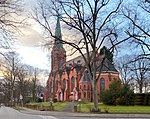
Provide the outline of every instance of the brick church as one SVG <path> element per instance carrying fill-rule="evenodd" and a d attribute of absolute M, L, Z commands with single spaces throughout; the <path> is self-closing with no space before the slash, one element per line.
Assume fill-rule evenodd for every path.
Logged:
<path fill-rule="evenodd" d="M 92 87 L 88 73 L 86 69 L 84 61 L 81 55 L 71 60 L 67 61 L 66 58 L 66 52 L 64 48 L 63 49 L 63 44 L 58 40 L 62 38 L 61 31 L 60 22 L 58 18 L 55 31 L 55 34 L 57 38 L 55 38 L 54 45 L 52 49 L 51 56 L 51 71 L 48 78 L 47 83 L 45 90 L 45 101 L 49 101 L 51 97 L 52 99 L 56 98 L 58 102 L 59 101 L 75 101 L 80 99 L 83 100 L 91 101 L 93 100 L 92 91 Z M 118 72 L 113 65 L 108 59 L 105 59 L 104 62 L 105 66 L 104 64 L 102 68 L 101 74 L 98 81 L 97 82 L 97 88 L 98 94 L 99 96 L 100 92 L 105 90 L 109 88 L 110 83 L 114 80 L 119 80 L 119 74 Z M 101 62 L 104 57 L 104 55 L 102 55 L 98 54 L 98 58 Z M 99 74 L 99 71 L 97 71 L 97 74 Z"/>

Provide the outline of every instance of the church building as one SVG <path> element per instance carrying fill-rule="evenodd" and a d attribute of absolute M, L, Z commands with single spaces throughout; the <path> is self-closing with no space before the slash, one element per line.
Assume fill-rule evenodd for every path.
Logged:
<path fill-rule="evenodd" d="M 92 87 L 89 76 L 88 77 L 88 72 L 86 69 L 85 63 L 81 55 L 71 60 L 67 61 L 66 52 L 62 44 L 59 39 L 63 39 L 62 38 L 60 23 L 59 19 L 57 19 L 56 30 L 55 28 L 55 33 L 56 39 L 55 37 L 54 45 L 51 52 L 51 69 L 45 90 L 45 101 L 49 101 L 51 99 L 49 98 L 56 99 L 58 100 L 56 101 L 76 101 L 80 99 L 82 100 L 93 101 L 92 91 Z M 112 63 L 106 58 L 105 57 L 104 64 L 106 65 L 103 65 L 99 79 L 97 81 L 97 91 L 99 96 L 102 91 L 104 91 L 109 88 L 109 86 L 113 80 L 120 80 L 118 71 L 117 71 Z M 104 55 L 102 55 L 98 54 L 98 60 L 101 62 L 104 57 Z M 97 74 L 99 74 L 99 70 L 98 69 Z"/>

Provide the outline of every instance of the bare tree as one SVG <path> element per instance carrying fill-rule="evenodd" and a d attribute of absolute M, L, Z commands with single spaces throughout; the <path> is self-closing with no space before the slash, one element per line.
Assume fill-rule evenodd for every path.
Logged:
<path fill-rule="evenodd" d="M 37 78 L 38 73 L 37 75 L 37 69 L 34 69 L 34 73 L 32 78 L 33 86 L 33 91 L 32 89 L 33 93 L 32 91 L 33 99 L 34 103 L 35 102 L 36 96 L 37 82 L 38 79 Z"/>
<path fill-rule="evenodd" d="M 6 62 L 2 64 L 4 65 L 3 66 L 5 69 L 5 74 L 3 74 L 4 76 L 4 84 L 6 88 L 7 86 L 9 93 L 8 91 L 10 98 L 11 103 L 13 106 L 14 102 L 14 97 L 15 83 L 17 79 L 18 71 L 18 67 L 20 62 L 16 53 L 14 52 L 9 52 L 9 53 L 5 55 L 7 59 L 3 60 Z"/>
<path fill-rule="evenodd" d="M 13 42 L 12 34 L 15 32 L 19 31 L 18 27 L 23 23 L 24 19 L 19 19 L 20 13 L 22 12 L 22 8 L 21 7 L 22 3 L 21 0 L 0 0 L 0 36 L 1 34 L 0 41 L 0 49 L 4 49 L 6 50 L 10 49 L 11 46 Z M 1 50 L 0 53 L 0 55 L 4 56 L 4 54 Z"/>
<path fill-rule="evenodd" d="M 28 71 L 24 65 L 20 65 L 19 67 L 18 65 L 18 70 L 16 84 L 16 90 L 17 94 L 16 92 L 16 98 L 18 102 L 21 102 L 26 101 L 26 100 L 29 95 L 29 89 L 30 81 L 28 77 Z"/>
<path fill-rule="evenodd" d="M 117 64 L 115 64 L 120 74 L 121 79 L 123 84 L 126 85 L 128 85 L 132 77 L 131 66 L 131 64 L 129 62 L 130 59 L 128 58 L 132 56 L 127 55 L 119 58 L 117 58 L 116 63 Z"/>
<path fill-rule="evenodd" d="M 117 38 L 116 28 L 119 24 L 116 19 L 116 23 L 112 21 L 114 21 L 118 13 L 120 8 L 123 1 L 124 0 L 119 0 L 115 1 L 111 0 L 82 0 L 84 1 L 76 0 L 53 0 L 46 2 L 43 1 L 39 3 L 39 7 L 36 9 L 35 14 L 33 17 L 40 25 L 44 27 L 47 32 L 48 36 L 55 38 L 57 37 L 53 34 L 52 26 L 53 27 L 50 22 L 54 20 L 55 18 L 53 17 L 58 17 L 58 18 L 61 22 L 63 24 L 68 28 L 67 30 L 72 32 L 72 34 L 75 33 L 77 34 L 74 36 L 80 35 L 79 39 L 72 40 L 68 40 L 61 38 L 57 38 L 58 40 L 59 39 L 61 43 L 66 44 L 74 48 L 74 52 L 73 53 L 77 51 L 81 54 L 85 62 L 86 67 L 88 71 L 92 86 L 93 90 L 94 106 L 94 110 L 98 112 L 98 101 L 96 85 L 97 78 L 96 73 L 97 68 L 96 61 L 97 57 L 96 54 L 105 43 L 109 44 L 109 48 L 110 52 L 113 52 L 115 47 L 119 44 L 123 42 L 128 40 L 131 36 L 128 37 L 123 39 L 117 39 L 118 37 Z M 46 44 L 48 45 L 52 45 L 52 41 Z M 85 50 L 87 55 L 85 55 L 84 56 Z M 103 61 L 100 63 L 103 64 Z M 112 3 L 114 3 L 113 5 L 112 7 Z"/>
<path fill-rule="evenodd" d="M 122 10 L 123 15 L 126 17 L 129 22 L 129 26 L 127 30 L 126 28 L 126 34 L 131 37 L 132 42 L 131 42 L 136 48 L 140 48 L 142 52 L 135 58 L 135 62 L 136 60 L 145 58 L 150 60 L 150 30 L 148 26 L 150 25 L 150 5 L 148 1 L 142 0 L 137 0 L 134 5 L 133 4 L 133 3 L 128 2 L 133 5 L 129 5 L 131 7 L 124 6 L 124 8 Z"/>
<path fill-rule="evenodd" d="M 37 68 L 32 67 L 28 67 L 28 77 L 30 80 L 30 85 L 29 86 L 32 97 L 32 101 L 35 102 L 36 100 L 38 88 L 39 84 L 38 85 L 39 78 L 38 78 L 40 70 Z"/>
<path fill-rule="evenodd" d="M 37 95 L 41 92 L 43 92 L 43 87 L 38 83 L 39 79 L 38 75 L 39 77 L 40 70 L 36 68 L 29 66 L 24 65 L 19 61 L 17 56 L 15 53 L 10 53 L 9 56 L 7 58 L 10 60 L 5 60 L 5 63 L 3 63 L 4 65 L 3 64 L 4 69 L 3 73 L 4 77 L 3 77 L 0 89 L 0 93 L 1 91 L 4 95 L 3 101 L 7 103 L 11 101 L 11 105 L 14 105 L 16 101 L 16 103 L 30 101 L 34 101 L 35 103 Z M 32 95 L 32 100 L 31 100 L 27 97 L 31 97 Z M 19 98 L 22 97 L 22 99 Z M 11 57 L 10 55 L 11 54 Z"/>
<path fill-rule="evenodd" d="M 149 79 L 150 67 L 150 61 L 146 59 L 141 59 L 135 62 L 133 62 L 132 70 L 134 74 L 134 79 L 138 85 L 139 92 L 142 93 L 143 93 L 143 89 L 146 85 L 146 88 L 149 84 L 147 83 L 149 83 Z"/>

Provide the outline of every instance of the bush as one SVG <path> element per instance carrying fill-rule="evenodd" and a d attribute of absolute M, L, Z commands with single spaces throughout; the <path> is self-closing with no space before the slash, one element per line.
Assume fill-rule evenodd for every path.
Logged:
<path fill-rule="evenodd" d="M 111 94 L 109 90 L 107 90 L 101 94 L 101 99 L 104 104 L 109 105 L 113 105 L 114 104 Z"/>
<path fill-rule="evenodd" d="M 104 104 L 109 105 L 134 105 L 134 92 L 131 90 L 130 89 L 128 85 L 125 85 L 121 87 L 121 85 L 120 81 L 114 80 L 110 85 L 109 90 L 104 91 L 101 95 L 101 100 L 102 100 Z"/>
<path fill-rule="evenodd" d="M 130 89 L 128 85 L 124 85 L 121 90 L 120 93 L 120 97 L 119 95 L 120 100 L 118 100 L 118 104 L 121 105 L 134 105 L 135 96 L 133 91 Z"/>
<path fill-rule="evenodd" d="M 116 105 L 117 103 L 117 101 L 119 97 L 121 86 L 120 81 L 116 80 L 115 80 L 110 84 L 109 89 L 109 90 L 104 91 L 101 95 L 101 99 L 104 104 L 109 105 Z"/>

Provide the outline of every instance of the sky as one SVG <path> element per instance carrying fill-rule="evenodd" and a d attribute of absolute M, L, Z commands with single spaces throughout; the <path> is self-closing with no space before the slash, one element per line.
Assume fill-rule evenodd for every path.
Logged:
<path fill-rule="evenodd" d="M 40 47 L 36 47 L 22 46 L 17 46 L 17 52 L 19 53 L 23 63 L 29 64 L 29 65 L 43 69 L 49 69 L 49 63 L 47 55 L 49 55 L 45 52 Z"/>
<path fill-rule="evenodd" d="M 49 69 L 49 60 L 47 56 L 48 56 L 48 52 L 45 52 L 47 51 L 38 44 L 43 40 L 42 36 L 40 36 L 40 32 L 39 32 L 35 30 L 31 27 L 29 30 L 28 28 L 29 32 L 30 33 L 23 33 L 23 34 L 17 41 L 16 39 L 15 47 L 16 51 L 20 54 L 20 57 L 22 62 L 30 65 L 36 67 L 43 69 Z"/>
<path fill-rule="evenodd" d="M 44 39 L 42 33 L 43 35 L 43 32 L 40 25 L 33 20 L 31 19 L 27 19 L 27 23 L 29 23 L 30 24 L 23 27 L 21 31 L 22 31 L 21 36 L 19 33 L 19 37 L 18 40 L 16 40 L 15 46 L 18 53 L 19 53 L 23 63 L 29 64 L 29 65 L 44 69 L 46 69 L 50 70 L 50 59 L 47 57 L 50 57 L 50 51 L 48 52 L 43 48 L 39 45 Z M 35 5 L 38 0 L 24 0 L 25 4 L 25 10 L 26 8 L 27 13 L 23 14 L 19 17 L 25 17 L 29 14 L 28 12 L 32 10 L 33 9 Z M 123 53 L 118 53 L 120 54 L 124 54 L 126 51 L 126 45 Z M 71 37 L 66 36 L 69 38 Z M 122 52 L 123 50 L 119 51 Z M 136 50 L 135 52 L 137 52 Z"/>
<path fill-rule="evenodd" d="M 50 63 L 48 57 L 48 55 L 50 55 L 46 50 L 39 45 L 42 40 L 44 40 L 43 35 L 42 37 L 42 32 L 41 28 L 38 23 L 37 23 L 32 19 L 28 18 L 26 21 L 27 25 L 26 24 L 23 28 L 19 28 L 21 29 L 21 32 L 17 34 L 16 33 L 17 38 L 15 43 L 14 46 L 17 53 L 19 53 L 22 63 L 29 64 L 29 65 L 43 69 L 49 70 L 50 68 Z M 27 16 L 32 9 L 35 3 L 35 1 L 33 0 L 24 0 L 25 8 L 27 11 L 28 12 L 19 17 L 21 18 L 19 19 L 23 18 L 27 17 Z"/>
<path fill-rule="evenodd" d="M 39 45 L 44 39 L 42 33 L 43 35 L 43 32 L 41 26 L 32 19 L 29 19 L 29 18 L 25 21 L 30 25 L 26 25 L 22 28 L 21 29 L 21 33 L 17 34 L 18 35 L 18 39 L 16 41 L 15 46 L 16 50 L 20 55 L 22 63 L 25 63 L 30 65 L 36 67 L 43 69 L 50 70 L 50 59 L 47 58 L 50 57 L 50 52 L 48 52 L 43 48 Z M 25 13 L 20 16 L 20 18 L 24 18 L 27 17 L 35 6 L 37 2 L 37 0 L 24 0 L 24 4 Z M 71 59 L 75 56 L 74 55 L 78 56 L 79 54 L 77 53 L 72 56 L 68 56 L 67 59 Z M 73 36 L 70 36 L 70 38 L 67 34 L 67 37 L 64 39 L 72 39 L 73 41 Z M 67 51 L 69 50 L 65 48 Z"/>
<path fill-rule="evenodd" d="M 43 36 L 43 32 L 41 26 L 36 22 L 32 19 L 28 18 L 26 21 L 27 23 L 28 24 L 22 27 L 24 28 L 20 28 L 21 32 L 22 33 L 17 33 L 17 37 L 18 37 L 16 40 L 14 48 L 15 47 L 18 54 L 19 52 L 21 59 L 22 63 L 25 63 L 30 65 L 36 67 L 43 69 L 49 70 L 49 72 L 51 67 L 50 64 L 50 51 L 49 51 L 45 49 L 40 45 L 44 40 Z M 37 1 L 38 0 L 24 0 L 25 6 L 25 8 L 27 12 L 26 11 L 24 15 L 23 13 L 21 17 L 20 15 L 20 18 L 24 18 L 28 16 L 30 11 L 31 13 L 33 9 L 34 8 Z M 71 59 L 75 56 L 68 56 L 67 59 Z M 72 39 L 73 39 L 72 36 L 70 38 L 67 33 L 67 37 L 65 39 L 71 38 Z M 80 54 L 76 53 L 75 55 L 77 56 Z M 68 48 L 65 47 L 65 48 L 68 52 Z M 55 29 L 55 25 L 54 23 L 54 27 Z"/>

